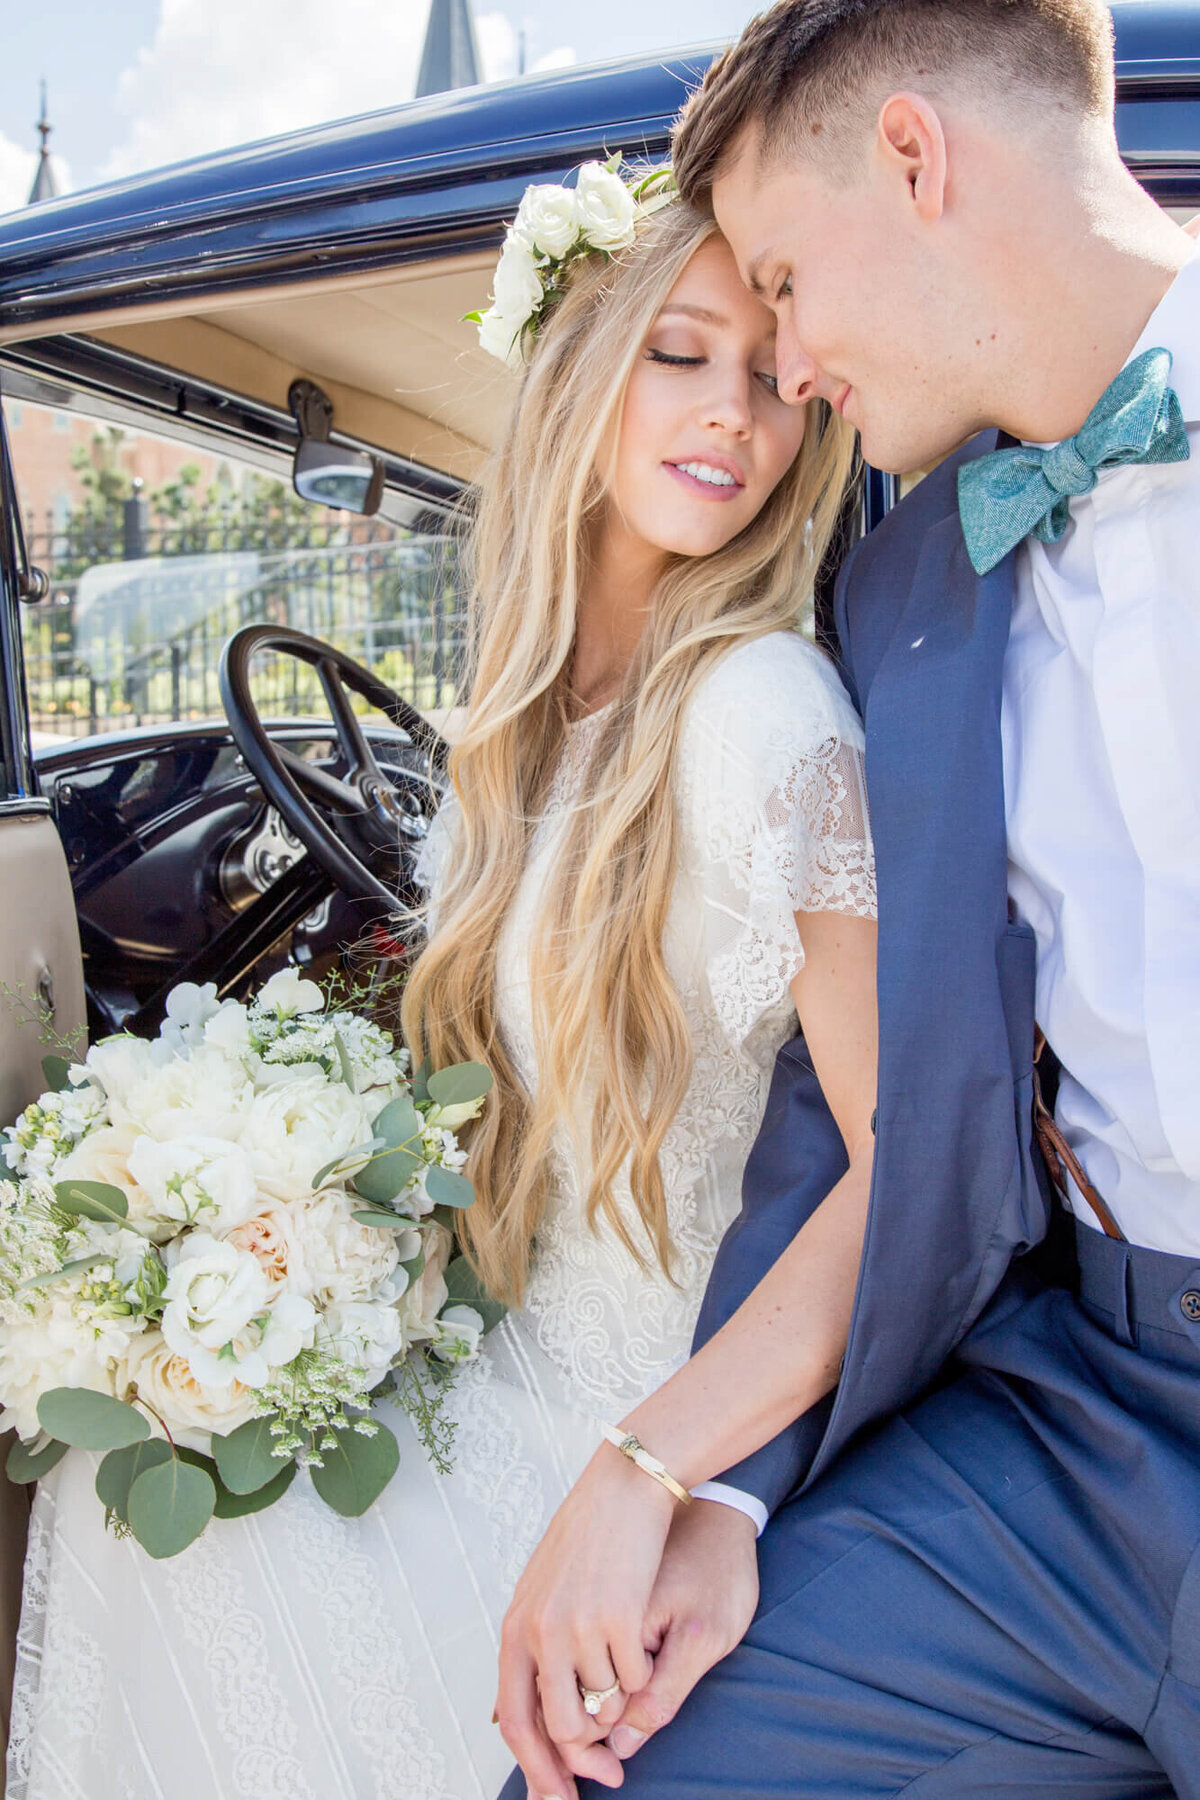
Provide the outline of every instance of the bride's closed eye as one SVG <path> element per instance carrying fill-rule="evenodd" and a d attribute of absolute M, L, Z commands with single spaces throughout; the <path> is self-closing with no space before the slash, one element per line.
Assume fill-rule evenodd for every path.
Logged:
<path fill-rule="evenodd" d="M 671 367 L 699 367 L 708 359 L 698 355 L 683 355 L 664 351 L 649 345 L 645 351 L 646 359 L 656 364 Z M 757 377 L 768 389 L 772 394 L 778 395 L 778 384 L 776 375 L 772 372 L 764 371 L 756 371 Z"/>

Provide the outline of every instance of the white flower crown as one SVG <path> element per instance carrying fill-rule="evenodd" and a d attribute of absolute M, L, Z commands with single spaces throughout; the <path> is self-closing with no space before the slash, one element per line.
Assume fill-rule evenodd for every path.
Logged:
<path fill-rule="evenodd" d="M 512 368 L 521 368 L 549 310 L 564 292 L 566 269 L 582 256 L 599 253 L 607 257 L 633 243 L 638 224 L 678 196 L 671 169 L 661 168 L 627 181 L 620 176 L 621 159 L 618 154 L 605 163 L 593 161 L 581 165 L 575 188 L 552 184 L 533 184 L 525 191 L 515 221 L 510 225 L 493 281 L 492 303 L 485 311 L 466 314 L 466 321 L 477 324 L 480 347 Z"/>

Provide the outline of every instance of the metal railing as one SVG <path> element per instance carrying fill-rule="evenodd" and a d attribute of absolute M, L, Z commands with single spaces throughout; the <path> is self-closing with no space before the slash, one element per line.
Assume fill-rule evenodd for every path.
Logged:
<path fill-rule="evenodd" d="M 127 504 L 124 522 L 78 521 L 67 530 L 28 533 L 30 557 L 50 577 L 50 597 L 23 612 L 23 640 L 31 726 L 36 735 L 77 736 L 147 724 L 220 717 L 217 673 L 222 647 L 233 630 L 248 622 L 269 621 L 325 639 L 363 663 L 423 711 L 453 706 L 463 624 L 455 546 L 449 538 L 418 536 L 379 521 L 358 519 L 334 525 L 287 517 L 249 522 L 212 515 L 202 522 L 152 527 Z M 264 656 L 256 664 L 252 684 L 260 708 L 282 716 L 325 711 L 313 669 L 292 659 Z"/>

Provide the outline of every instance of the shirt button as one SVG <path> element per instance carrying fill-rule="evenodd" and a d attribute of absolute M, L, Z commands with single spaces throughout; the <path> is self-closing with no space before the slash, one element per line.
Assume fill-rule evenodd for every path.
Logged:
<path fill-rule="evenodd" d="M 1184 1292 L 1180 1300 L 1181 1311 L 1188 1320 L 1194 1322 L 1200 1322 L 1200 1291 L 1194 1289 Z"/>

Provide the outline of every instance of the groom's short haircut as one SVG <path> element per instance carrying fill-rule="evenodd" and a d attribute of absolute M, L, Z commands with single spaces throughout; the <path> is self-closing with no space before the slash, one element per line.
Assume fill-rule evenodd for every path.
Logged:
<path fill-rule="evenodd" d="M 780 0 L 748 25 L 740 39 L 711 66 L 700 89 L 689 98 L 676 127 L 672 159 L 684 198 L 707 207 L 714 181 L 752 130 L 758 155 L 768 163 L 783 154 L 820 160 L 834 174 L 849 177 L 858 161 L 865 133 L 884 97 L 905 88 L 935 97 L 954 88 L 1015 118 L 1067 122 L 1082 115 L 1111 116 L 1113 97 L 1113 31 L 1111 15 L 1101 0 Z"/>

